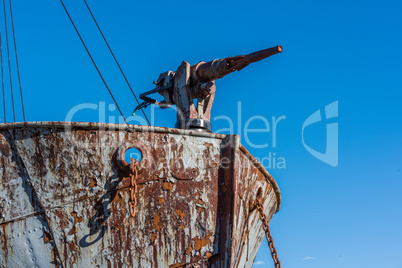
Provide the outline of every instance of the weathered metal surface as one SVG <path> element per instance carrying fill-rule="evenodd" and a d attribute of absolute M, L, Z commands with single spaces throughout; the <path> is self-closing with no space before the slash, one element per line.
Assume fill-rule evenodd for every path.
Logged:
<path fill-rule="evenodd" d="M 259 189 L 257 193 L 256 200 L 256 206 L 265 234 L 267 240 L 268 246 L 271 252 L 271 258 L 272 256 L 274 262 L 275 268 L 281 268 L 281 263 L 278 256 L 278 253 L 274 244 L 274 241 L 272 236 L 271 233 L 268 220 L 267 215 L 265 215 L 264 210 L 262 199 L 262 194 L 263 194 L 261 189 Z"/>
<path fill-rule="evenodd" d="M 261 172 L 255 164 L 255 158 L 250 158 L 242 152 L 238 151 L 236 159 L 238 166 L 239 178 L 237 186 L 236 215 L 234 229 L 236 232 L 234 241 L 232 243 L 233 254 L 237 254 L 238 258 L 235 258 L 234 262 L 236 267 L 251 267 L 253 263 L 260 245 L 263 239 L 264 233 L 261 233 L 262 223 L 260 222 L 258 213 L 255 204 L 255 202 L 258 190 L 261 189 L 264 197 L 263 199 L 265 211 L 270 221 L 278 208 L 276 205 L 278 192 L 275 193 L 275 185 L 267 183 L 267 177 Z"/>
<path fill-rule="evenodd" d="M 189 267 L 193 265 L 217 267 L 251 267 L 264 233 L 253 205 L 257 191 L 261 188 L 264 193 L 264 210 L 270 219 L 279 208 L 280 200 L 279 189 L 272 178 L 239 143 L 238 136 L 213 134 L 173 129 L 108 124 L 40 122 L 36 123 L 0 125 L 0 195 L 1 199 L 0 240 L 0 267 L 38 266 L 43 267 L 61 266 L 66 267 Z M 130 197 L 130 180 L 123 152 L 130 147 L 138 148 L 144 157 L 139 164 L 136 216 L 131 218 L 128 204 Z"/>
<path fill-rule="evenodd" d="M 190 64 L 184 60 L 181 65 L 177 70 L 174 79 L 173 90 L 172 94 L 174 103 L 176 103 L 177 113 L 177 120 L 180 121 L 190 118 L 196 118 L 197 114 L 191 93 L 189 84 L 190 76 Z"/>
<path fill-rule="evenodd" d="M 33 196 L 35 195 L 32 186 L 29 182 L 27 174 L 18 156 L 15 146 L 14 146 L 12 134 L 8 132 L 2 132 L 0 136 L 0 172 L 1 176 L 0 191 L 0 224 L 6 222 L 20 219 L 35 213 L 35 211 L 40 205 Z"/>
<path fill-rule="evenodd" d="M 20 220 L 1 225 L 0 234 L 0 245 L 1 250 L 0 259 L 0 267 L 52 267 L 57 253 L 52 240 L 49 228 L 44 217 L 40 215 L 33 215 Z"/>

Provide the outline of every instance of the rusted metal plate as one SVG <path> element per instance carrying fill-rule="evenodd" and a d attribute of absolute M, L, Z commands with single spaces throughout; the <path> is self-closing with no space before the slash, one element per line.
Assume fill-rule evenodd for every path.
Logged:
<path fill-rule="evenodd" d="M 30 184 L 29 186 L 27 175 L 16 154 L 16 151 L 13 144 L 12 136 L 7 132 L 0 132 L 0 172 L 1 176 L 0 191 L 0 224 L 14 220 L 20 219 L 26 217 L 35 213 L 34 205 L 35 207 L 36 205 L 33 200 L 33 190 Z"/>
<path fill-rule="evenodd" d="M 249 158 L 242 152 L 238 150 L 236 159 L 239 160 L 237 168 L 239 173 L 237 188 L 237 198 L 235 211 L 239 212 L 235 214 L 234 227 L 235 234 L 233 235 L 234 239 L 232 242 L 232 253 L 238 256 L 234 261 L 235 267 L 251 267 L 253 263 L 264 235 L 261 231 L 262 227 L 262 223 L 260 219 L 254 203 L 258 190 L 261 189 L 264 197 L 264 204 L 265 212 L 270 220 L 277 210 L 277 197 L 271 184 L 267 184 L 267 180 L 264 175 L 253 162 L 255 160 Z"/>
<path fill-rule="evenodd" d="M 216 222 L 216 195 L 209 195 L 218 188 L 216 183 L 197 181 L 166 180 L 162 179 L 139 185 L 138 192 L 137 214 L 135 218 L 130 217 L 128 209 L 129 193 L 127 189 L 107 193 L 98 197 L 72 203 L 59 208 L 52 209 L 47 214 L 54 233 L 57 246 L 62 256 L 69 256 L 63 259 L 63 263 L 67 268 L 76 265 L 78 267 L 101 265 L 119 267 L 126 264 L 130 267 L 167 267 L 171 265 L 183 263 L 193 263 L 212 255 L 214 250 L 213 246 Z"/>
<path fill-rule="evenodd" d="M 190 67 L 189 62 L 183 61 L 181 65 L 176 72 L 174 80 L 173 93 L 172 91 L 174 103 L 176 104 L 177 110 L 177 120 L 180 121 L 190 118 L 197 118 L 197 113 L 194 104 L 189 84 L 190 74 Z"/>
<path fill-rule="evenodd" d="M 155 134 L 137 132 L 133 133 L 114 131 L 106 131 L 102 132 L 78 130 L 63 132 L 45 128 L 37 129 L 23 129 L 16 133 L 15 142 L 37 193 L 41 198 L 42 204 L 46 207 L 58 206 L 81 199 L 85 199 L 110 190 L 108 181 L 115 181 L 114 187 L 121 187 L 125 184 L 119 182 L 124 178 L 120 178 L 113 159 L 119 147 L 126 143 L 134 141 L 143 145 L 151 152 L 149 165 L 141 167 L 139 182 L 167 177 L 175 177 L 179 179 L 201 179 L 211 164 L 218 168 L 219 142 L 205 138 L 189 137 L 177 135 Z M 210 142 L 215 151 L 203 148 L 205 142 Z M 204 158 L 199 156 L 206 154 Z"/>
<path fill-rule="evenodd" d="M 43 216 L 37 215 L 33 215 L 17 221 L 15 221 L 0 225 L 0 246 L 1 250 L 0 257 L 0 267 L 54 267 L 57 262 L 55 260 L 56 250 L 52 242 L 50 231 L 46 221 Z"/>
<path fill-rule="evenodd" d="M 189 267 L 193 265 L 219 267 L 251 267 L 264 233 L 253 205 L 259 187 L 265 192 L 264 209 L 269 218 L 279 209 L 280 197 L 279 189 L 271 177 L 239 143 L 238 137 L 173 129 L 105 124 L 71 123 L 51 123 L 14 124 L 0 125 L 1 159 L 6 165 L 2 165 L 0 196 L 4 198 L 14 198 L 17 214 L 12 214 L 11 207 L 1 208 L 6 217 L 0 224 L 1 228 L 9 230 L 13 226 L 23 226 L 21 232 L 30 231 L 35 224 L 27 221 L 40 217 L 44 229 L 49 228 L 49 233 L 36 239 L 44 252 L 40 267 L 50 267 L 56 265 L 71 267 L 97 266 L 102 267 Z M 132 219 L 129 212 L 129 179 L 121 152 L 134 145 L 143 155 L 139 168 L 136 216 Z M 20 267 L 14 261 L 21 253 L 0 252 L 0 259 L 7 258 L 7 267 Z M 0 247 L 6 248 L 13 247 L 13 240 L 9 240 L 10 232 L 2 231 Z M 15 197 L 11 192 L 16 188 L 21 193 Z"/>

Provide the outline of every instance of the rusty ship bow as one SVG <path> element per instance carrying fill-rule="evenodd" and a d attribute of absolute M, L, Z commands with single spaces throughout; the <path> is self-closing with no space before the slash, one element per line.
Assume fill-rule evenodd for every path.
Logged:
<path fill-rule="evenodd" d="M 264 212 L 270 220 L 279 207 L 281 198 L 277 184 L 270 175 L 240 143 L 238 135 L 224 135 L 168 128 L 86 123 L 35 122 L 4 124 L 0 125 L 0 247 L 0 267 L 251 267 L 264 235 L 255 205 L 257 194 L 262 198 Z M 125 161 L 124 154 L 129 148 L 137 148 L 143 156 L 138 164 L 135 216 L 131 216 L 129 203 L 131 189 L 129 164 Z"/>

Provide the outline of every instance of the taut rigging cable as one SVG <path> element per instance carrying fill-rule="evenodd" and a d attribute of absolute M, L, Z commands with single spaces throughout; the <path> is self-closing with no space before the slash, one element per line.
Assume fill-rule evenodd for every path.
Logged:
<path fill-rule="evenodd" d="M 16 59 L 16 64 L 18 76 L 19 86 L 20 90 L 21 102 L 23 117 L 24 122 L 26 122 L 25 115 L 24 104 L 23 100 L 23 96 L 22 92 L 20 75 L 18 59 L 17 52 L 16 40 L 15 35 L 14 25 L 13 20 L 13 16 L 12 9 L 11 0 L 9 0 L 10 10 L 10 15 L 11 19 L 13 36 L 15 53 Z M 11 76 L 11 73 L 10 74 Z"/>
<path fill-rule="evenodd" d="M 119 63 L 107 41 L 103 33 L 94 16 L 86 0 L 84 0 L 85 5 L 86 5 L 88 10 L 92 17 L 100 33 L 108 48 L 123 76 L 127 84 L 136 100 L 139 105 L 139 101 L 130 84 Z M 149 125 L 151 125 L 143 109 L 141 107 L 141 110 L 143 113 Z"/>
<path fill-rule="evenodd" d="M 16 121 L 15 116 L 15 111 L 13 93 L 12 81 L 11 66 L 10 59 L 9 46 L 8 39 L 7 22 L 6 13 L 5 0 L 3 0 L 4 13 L 5 23 L 5 25 L 6 41 L 7 47 L 8 61 L 10 80 L 10 85 L 12 102 L 13 116 L 14 122 Z"/>
<path fill-rule="evenodd" d="M 4 122 L 7 123 L 6 116 L 6 108 L 5 91 L 4 82 L 3 65 L 3 57 L 2 50 L 1 33 L 1 27 L 0 30 L 0 52 L 1 70 L 2 84 L 3 98 L 4 116 Z"/>
<path fill-rule="evenodd" d="M 72 19 L 70 15 L 67 10 L 66 6 L 64 5 L 63 0 L 60 0 L 61 3 L 75 30 L 82 43 L 92 62 L 102 80 L 105 85 L 115 104 L 120 113 L 127 125 L 128 125 L 128 123 L 126 119 L 118 105 L 117 102 L 108 86 L 100 71 L 95 62 L 86 45 Z"/>

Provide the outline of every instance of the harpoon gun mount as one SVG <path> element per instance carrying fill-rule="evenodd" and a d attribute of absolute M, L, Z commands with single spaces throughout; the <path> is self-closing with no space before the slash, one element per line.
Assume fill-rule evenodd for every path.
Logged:
<path fill-rule="evenodd" d="M 155 89 L 142 93 L 139 98 L 144 101 L 136 107 L 135 111 L 154 103 L 162 108 L 167 108 L 176 104 L 177 114 L 177 121 L 175 125 L 176 128 L 189 129 L 211 132 L 212 127 L 210 122 L 211 110 L 216 88 L 215 85 L 215 80 L 223 77 L 232 72 L 241 70 L 251 63 L 256 62 L 283 51 L 281 46 L 277 46 L 245 55 L 218 59 L 208 62 L 200 62 L 191 66 L 188 62 L 184 61 L 175 72 L 169 71 L 162 73 L 154 84 L 156 85 Z M 154 93 L 158 93 L 165 99 L 160 102 L 147 96 Z M 193 101 L 197 100 L 196 105 Z"/>

